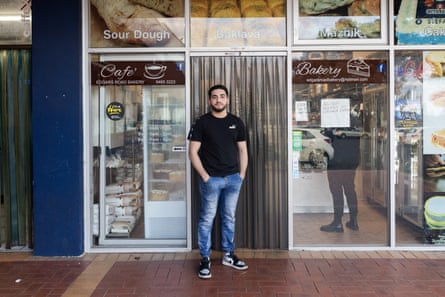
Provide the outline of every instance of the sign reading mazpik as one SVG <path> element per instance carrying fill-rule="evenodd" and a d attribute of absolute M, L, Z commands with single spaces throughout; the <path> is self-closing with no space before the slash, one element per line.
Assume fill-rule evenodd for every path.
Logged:
<path fill-rule="evenodd" d="M 120 62 L 109 61 L 105 62 L 93 62 L 91 65 L 91 84 L 104 86 L 109 85 L 185 85 L 184 62 L 163 61 L 149 62 L 136 62 L 132 61 L 126 62 Z"/>
<path fill-rule="evenodd" d="M 387 83 L 387 72 L 386 61 L 377 60 L 351 59 L 349 60 L 302 60 L 294 61 L 293 64 L 292 79 L 294 84 L 307 84 L 330 83 Z"/>

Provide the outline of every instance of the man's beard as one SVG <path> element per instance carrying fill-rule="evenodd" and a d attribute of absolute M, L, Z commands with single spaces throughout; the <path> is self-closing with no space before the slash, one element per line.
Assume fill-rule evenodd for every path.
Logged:
<path fill-rule="evenodd" d="M 217 113 L 225 111 L 226 107 L 227 106 L 224 106 L 220 108 L 216 107 L 212 105 L 211 104 L 211 109 L 215 112 L 219 112 Z"/>

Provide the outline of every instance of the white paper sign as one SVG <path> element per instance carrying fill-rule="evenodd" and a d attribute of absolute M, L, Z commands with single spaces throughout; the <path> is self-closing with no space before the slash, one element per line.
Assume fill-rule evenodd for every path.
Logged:
<path fill-rule="evenodd" d="M 350 127 L 350 100 L 347 98 L 334 99 L 328 98 L 330 99 L 321 99 L 321 127 Z"/>
<path fill-rule="evenodd" d="M 307 102 L 305 101 L 296 101 L 295 104 L 295 120 L 298 121 L 308 121 L 308 115 L 307 106 Z"/>

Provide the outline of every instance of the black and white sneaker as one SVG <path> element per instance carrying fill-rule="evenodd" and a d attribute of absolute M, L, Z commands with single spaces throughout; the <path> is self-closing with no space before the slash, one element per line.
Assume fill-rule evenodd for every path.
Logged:
<path fill-rule="evenodd" d="M 212 277 L 210 269 L 211 264 L 210 261 L 211 260 L 207 257 L 205 257 L 201 259 L 198 276 L 203 279 L 208 279 Z"/>
<path fill-rule="evenodd" d="M 226 266 L 228 266 L 238 270 L 244 270 L 248 269 L 248 266 L 244 261 L 240 260 L 232 251 L 232 253 L 226 254 L 225 255 L 222 260 L 222 264 Z"/>

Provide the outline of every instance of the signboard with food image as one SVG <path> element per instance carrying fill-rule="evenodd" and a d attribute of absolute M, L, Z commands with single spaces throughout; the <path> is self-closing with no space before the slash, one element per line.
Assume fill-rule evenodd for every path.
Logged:
<path fill-rule="evenodd" d="M 184 34 L 185 30 L 184 11 L 184 0 L 90 0 L 90 19 L 89 46 L 95 48 L 132 47 L 178 47 L 184 45 Z"/>
<path fill-rule="evenodd" d="M 286 0 L 190 0 L 191 27 L 191 45 L 198 47 L 232 47 L 265 46 L 284 46 L 286 43 Z"/>
<path fill-rule="evenodd" d="M 367 43 L 382 43 L 386 42 L 386 26 L 385 22 L 381 22 L 382 17 L 385 21 L 387 12 L 387 1 L 377 0 L 299 0 L 294 5 L 295 14 L 294 43 L 332 43 L 333 38 L 338 43 L 363 43 L 363 39 L 367 39 Z"/>
<path fill-rule="evenodd" d="M 445 124 L 444 120 L 445 112 L 445 86 L 444 82 L 445 78 L 445 51 L 426 51 L 423 55 L 424 59 L 423 76 L 423 87 L 424 99 L 423 103 L 424 113 L 424 137 L 423 142 L 424 154 L 441 154 L 445 153 Z"/>

